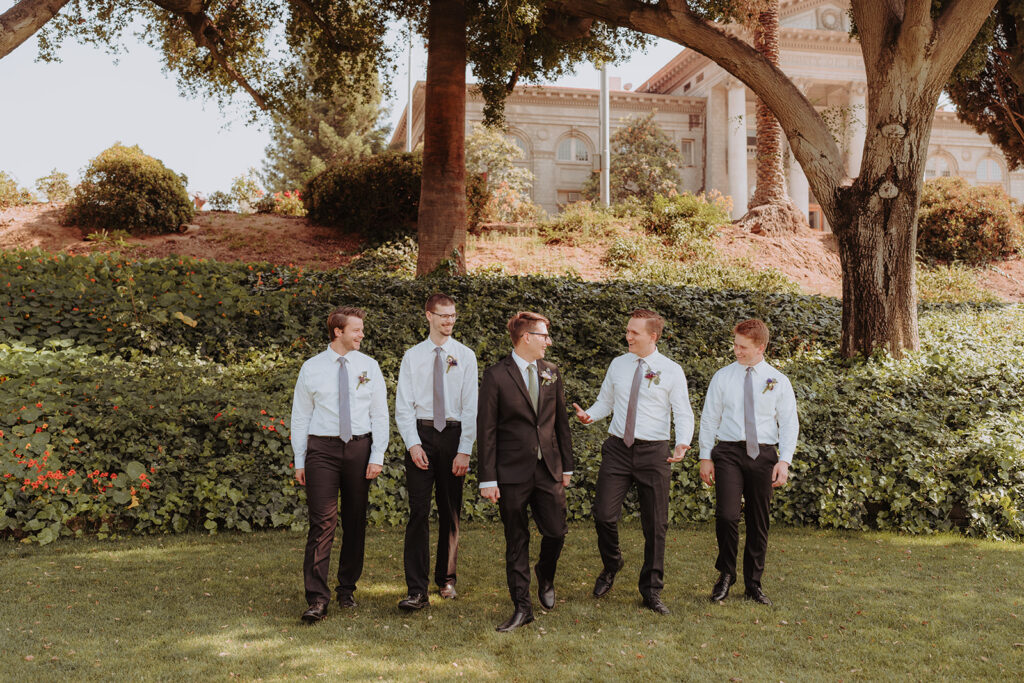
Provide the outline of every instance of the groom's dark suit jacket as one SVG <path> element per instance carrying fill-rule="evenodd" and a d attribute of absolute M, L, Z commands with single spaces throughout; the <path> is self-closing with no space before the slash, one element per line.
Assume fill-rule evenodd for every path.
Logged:
<path fill-rule="evenodd" d="M 500 484 L 515 484 L 532 480 L 537 464 L 538 445 L 547 469 L 555 480 L 560 482 L 564 471 L 572 471 L 574 465 L 568 416 L 566 410 L 562 378 L 555 365 L 542 360 L 537 360 L 539 389 L 538 409 L 535 413 L 521 372 L 510 354 L 485 371 L 480 385 L 478 411 L 478 477 L 481 482 L 496 481 Z M 551 376 L 551 382 L 544 379 L 543 374 Z"/>

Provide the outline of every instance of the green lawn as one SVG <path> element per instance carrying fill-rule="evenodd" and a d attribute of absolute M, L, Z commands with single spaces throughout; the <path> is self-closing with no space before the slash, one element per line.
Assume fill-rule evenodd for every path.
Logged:
<path fill-rule="evenodd" d="M 462 544 L 458 601 L 444 603 L 435 594 L 427 611 L 405 616 L 395 606 L 404 593 L 401 529 L 370 530 L 366 568 L 357 594 L 358 608 L 341 614 L 332 607 L 328 620 L 312 628 L 297 620 L 304 606 L 301 577 L 303 534 L 283 532 L 149 538 L 118 541 L 60 541 L 45 547 L 8 543 L 0 546 L 0 678 L 7 680 L 310 678 L 429 680 L 456 678 L 507 680 L 736 679 L 749 680 L 1018 679 L 1024 670 L 1024 545 L 982 542 L 947 535 L 922 537 L 777 528 L 772 532 L 764 588 L 777 605 L 769 608 L 742 601 L 742 591 L 722 605 L 711 605 L 706 597 L 715 578 L 712 526 L 670 529 L 664 595 L 673 614 L 662 618 L 640 607 L 635 581 L 643 550 L 638 524 L 629 523 L 622 535 L 627 564 L 611 594 L 599 602 L 589 595 L 599 564 L 592 527 L 572 526 L 556 582 L 558 607 L 517 632 L 499 635 L 492 628 L 511 612 L 504 581 L 502 533 L 499 524 L 469 526 Z"/>

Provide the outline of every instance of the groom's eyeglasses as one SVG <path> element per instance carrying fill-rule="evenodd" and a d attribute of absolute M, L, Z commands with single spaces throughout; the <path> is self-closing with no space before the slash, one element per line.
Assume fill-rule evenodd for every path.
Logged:
<path fill-rule="evenodd" d="M 436 316 L 447 322 L 451 321 L 455 321 L 458 315 L 454 313 L 450 314 L 442 314 L 431 311 L 429 312 L 432 316 Z"/>
<path fill-rule="evenodd" d="M 537 332 L 533 331 L 528 331 L 525 333 L 533 335 L 544 337 L 548 341 L 552 341 L 552 338 L 550 334 Z"/>

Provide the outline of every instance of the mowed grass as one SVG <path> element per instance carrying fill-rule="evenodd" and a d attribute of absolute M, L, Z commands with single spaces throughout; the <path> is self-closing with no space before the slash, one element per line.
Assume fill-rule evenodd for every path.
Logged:
<path fill-rule="evenodd" d="M 546 614 L 535 600 L 536 622 L 511 634 L 498 634 L 492 628 L 511 613 L 504 577 L 503 540 L 500 524 L 474 524 L 465 529 L 460 556 L 459 600 L 447 602 L 432 594 L 430 609 L 406 616 L 395 605 L 405 592 L 402 564 L 403 529 L 369 530 L 366 567 L 357 592 L 358 608 L 341 613 L 332 606 L 327 620 L 311 628 L 297 620 L 304 606 L 301 575 L 303 534 L 291 532 L 143 538 L 118 541 L 61 541 L 45 547 L 8 543 L 0 546 L 0 678 L 7 680 L 202 680 L 231 678 L 275 680 L 320 677 L 331 679 L 433 680 L 458 678 L 504 680 L 852 680 L 1019 679 L 1024 671 L 1024 545 L 984 542 L 947 535 L 922 537 L 780 528 L 772 529 L 764 588 L 777 604 L 768 608 L 744 601 L 740 589 L 723 605 L 711 605 L 706 598 L 715 579 L 713 526 L 670 528 L 664 597 L 673 614 L 664 618 L 640 607 L 635 581 L 642 558 L 642 535 L 635 521 L 621 529 L 626 565 L 610 594 L 599 602 L 589 594 L 600 565 L 592 527 L 572 525 L 556 581 L 558 605 Z"/>

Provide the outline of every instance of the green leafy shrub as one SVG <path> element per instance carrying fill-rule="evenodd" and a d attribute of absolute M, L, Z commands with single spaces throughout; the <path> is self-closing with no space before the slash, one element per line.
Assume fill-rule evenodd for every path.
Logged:
<path fill-rule="evenodd" d="M 978 270 L 955 262 L 948 265 L 931 265 L 917 264 L 916 277 L 919 300 L 932 303 L 951 303 L 980 302 L 993 303 L 1002 301 L 999 297 L 978 285 Z"/>
<path fill-rule="evenodd" d="M 794 381 L 802 424 L 791 484 L 777 492 L 773 514 L 776 521 L 843 529 L 879 528 L 921 533 L 960 528 L 975 536 L 1024 537 L 1024 330 L 1021 306 L 935 305 L 921 308 L 921 350 L 899 361 L 879 357 L 850 363 L 837 355 L 841 307 L 836 299 L 755 291 L 721 291 L 630 281 L 595 283 L 566 278 L 481 276 L 417 280 L 359 274 L 348 268 L 331 272 L 173 258 L 135 261 L 112 253 L 75 257 L 34 252 L 0 252 L 0 519 L 0 535 L 46 542 L 60 535 L 146 533 L 304 526 L 304 491 L 293 483 L 287 417 L 298 366 L 326 344 L 322 318 L 340 302 L 368 310 L 363 350 L 380 361 L 392 397 L 402 353 L 426 335 L 421 303 L 437 288 L 451 293 L 459 302 L 457 337 L 476 351 L 482 369 L 509 352 L 504 322 L 518 309 L 536 309 L 550 316 L 556 341 L 548 356 L 562 368 L 569 400 L 585 403 L 595 398 L 608 361 L 623 351 L 622 330 L 630 310 L 640 305 L 662 312 L 669 322 L 658 348 L 684 366 L 697 418 L 712 374 L 731 360 L 731 325 L 742 318 L 763 317 L 773 332 L 769 359 Z M 572 421 L 576 474 L 567 495 L 570 517 L 588 519 L 608 423 L 587 427 Z M 379 525 L 405 521 L 403 447 L 393 426 L 383 474 L 371 487 L 370 519 Z M 694 457 L 672 471 L 670 515 L 673 523 L 710 520 L 714 513 L 713 492 L 700 484 Z M 497 508 L 474 495 L 476 475 L 470 472 L 463 512 L 471 519 L 495 519 Z M 626 514 L 636 515 L 636 500 L 627 499 Z"/>
<path fill-rule="evenodd" d="M 678 246 L 693 241 L 707 241 L 715 236 L 717 227 L 730 221 L 729 214 L 725 204 L 718 195 L 710 197 L 685 193 L 669 197 L 658 195 L 653 198 L 649 212 L 646 217 L 644 227 L 648 232 L 665 237 Z"/>
<path fill-rule="evenodd" d="M 960 260 L 970 264 L 981 264 L 1008 257 L 1024 247 L 1024 234 L 1012 201 L 1002 188 L 989 186 L 972 187 L 961 177 L 943 177 L 926 182 L 922 190 L 918 224 L 917 250 L 919 254 L 927 259 L 946 261 Z"/>
<path fill-rule="evenodd" d="M 6 172 L 0 171 L 0 209 L 6 208 L 10 206 L 14 206 L 27 204 L 33 201 L 32 195 L 30 191 L 24 188 L 19 188 L 15 179 L 8 175 Z"/>
<path fill-rule="evenodd" d="M 68 175 L 54 168 L 49 174 L 36 180 L 36 188 L 46 196 L 48 202 L 64 202 L 70 197 L 72 190 Z"/>
<path fill-rule="evenodd" d="M 222 191 L 216 191 L 211 193 L 207 201 L 211 210 L 222 211 L 231 211 L 234 201 L 230 194 Z"/>
<path fill-rule="evenodd" d="M 335 227 L 346 233 L 360 234 L 376 244 L 415 235 L 422 173 L 422 154 L 388 152 L 324 170 L 310 180 L 303 194 L 308 215 L 315 223 Z"/>
<path fill-rule="evenodd" d="M 233 178 L 229 192 L 234 204 L 240 213 L 252 213 L 258 211 L 259 204 L 266 194 L 260 184 L 259 177 L 255 168 L 249 168 L 245 173 Z"/>
<path fill-rule="evenodd" d="M 186 191 L 187 178 L 168 169 L 158 160 L 143 153 L 138 146 L 129 147 L 116 143 L 92 160 L 65 211 L 65 219 L 68 223 L 90 228 L 114 230 L 122 229 L 132 234 L 156 234 L 176 231 L 181 225 L 189 223 L 194 216 L 194 206 Z"/>
<path fill-rule="evenodd" d="M 601 238 L 612 236 L 618 231 L 621 221 L 610 211 L 594 205 L 588 201 L 579 201 L 567 205 L 560 214 L 538 224 L 539 236 L 548 244 L 562 244 L 571 246 Z"/>

